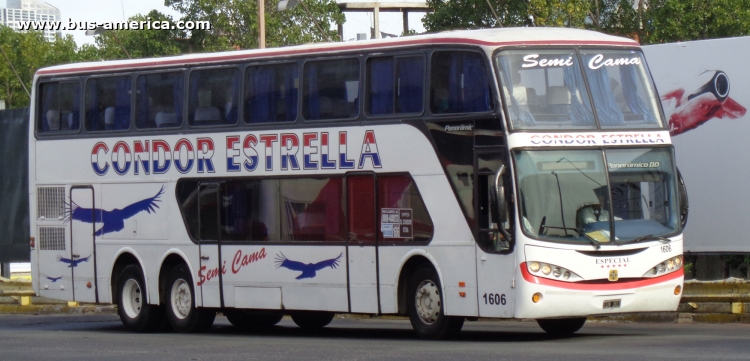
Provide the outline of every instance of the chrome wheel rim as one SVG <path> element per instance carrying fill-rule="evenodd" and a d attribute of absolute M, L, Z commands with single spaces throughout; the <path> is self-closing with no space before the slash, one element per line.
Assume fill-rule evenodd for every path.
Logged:
<path fill-rule="evenodd" d="M 171 295 L 170 299 L 174 315 L 179 319 L 185 319 L 189 315 L 192 305 L 192 300 L 190 286 L 184 279 L 178 279 L 173 284 L 171 290 Z"/>
<path fill-rule="evenodd" d="M 415 298 L 416 312 L 422 322 L 426 324 L 432 324 L 438 320 L 436 319 L 440 316 L 441 305 L 439 289 L 435 283 L 429 280 L 424 280 L 417 288 Z"/>
<path fill-rule="evenodd" d="M 132 279 L 128 279 L 125 284 L 122 291 L 122 298 L 123 308 L 127 316 L 131 318 L 136 318 L 139 314 L 141 310 L 142 306 L 142 294 L 140 286 L 136 280 Z"/>

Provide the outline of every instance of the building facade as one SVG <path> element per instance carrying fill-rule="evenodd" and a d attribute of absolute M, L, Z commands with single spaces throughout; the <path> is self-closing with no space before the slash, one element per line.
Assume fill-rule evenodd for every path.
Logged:
<path fill-rule="evenodd" d="M 50 5 L 45 2 L 36 0 L 6 0 L 6 8 L 0 8 L 0 24 L 7 26 L 14 30 L 19 31 L 19 26 L 18 22 L 23 21 L 61 21 L 61 12 L 55 7 Z M 56 36 L 63 36 L 59 30 L 44 29 L 45 40 L 50 41 L 54 41 Z"/>

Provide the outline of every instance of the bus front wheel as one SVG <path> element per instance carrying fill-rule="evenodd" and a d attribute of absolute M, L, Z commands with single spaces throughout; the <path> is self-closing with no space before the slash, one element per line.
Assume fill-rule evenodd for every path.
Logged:
<path fill-rule="evenodd" d="M 320 329 L 328 325 L 334 318 L 335 314 L 330 312 L 303 312 L 301 313 L 295 313 L 291 315 L 292 320 L 301 328 L 311 330 Z"/>
<path fill-rule="evenodd" d="M 586 321 L 586 317 L 581 317 L 579 318 L 546 319 L 540 319 L 536 321 L 542 329 L 549 334 L 555 336 L 570 336 L 582 328 Z"/>
<path fill-rule="evenodd" d="M 164 316 L 161 308 L 156 305 L 149 305 L 145 287 L 144 277 L 139 266 L 131 264 L 125 267 L 121 273 L 118 280 L 118 295 L 117 299 L 118 313 L 123 324 L 130 330 L 136 332 L 148 332 L 156 330 L 162 322 Z"/>
<path fill-rule="evenodd" d="M 174 330 L 178 332 L 189 333 L 205 332 L 210 328 L 214 321 L 216 313 L 213 309 L 199 308 L 195 307 L 195 300 L 192 277 L 183 263 L 172 269 L 169 275 L 165 291 L 166 295 L 165 299 L 167 312 L 167 317 Z"/>
<path fill-rule="evenodd" d="M 433 268 L 428 266 L 421 266 L 411 276 L 409 281 L 407 294 L 408 310 L 410 320 L 414 330 L 420 338 L 427 339 L 441 339 L 454 336 L 460 332 L 464 322 L 464 318 L 447 316 L 444 313 L 442 290 L 439 278 L 437 274 Z"/>
<path fill-rule="evenodd" d="M 249 330 L 266 328 L 274 326 L 283 318 L 283 314 L 265 314 L 252 312 L 247 310 L 237 309 L 229 309 L 224 311 L 224 314 L 229 322 L 236 327 L 243 330 Z"/>

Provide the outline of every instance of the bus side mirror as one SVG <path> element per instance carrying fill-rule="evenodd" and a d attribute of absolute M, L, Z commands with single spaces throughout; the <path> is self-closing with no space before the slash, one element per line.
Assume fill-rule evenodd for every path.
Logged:
<path fill-rule="evenodd" d="M 495 176 L 495 181 L 494 192 L 491 192 L 492 210 L 492 214 L 493 220 L 499 227 L 507 221 L 507 206 L 505 200 L 505 196 L 504 185 L 502 180 L 502 176 L 505 171 L 505 165 L 502 165 Z"/>
<path fill-rule="evenodd" d="M 680 206 L 680 214 L 679 212 L 681 225 L 684 228 L 687 222 L 689 210 L 689 202 L 686 188 L 684 180 L 679 169 L 677 169 L 679 198 Z"/>

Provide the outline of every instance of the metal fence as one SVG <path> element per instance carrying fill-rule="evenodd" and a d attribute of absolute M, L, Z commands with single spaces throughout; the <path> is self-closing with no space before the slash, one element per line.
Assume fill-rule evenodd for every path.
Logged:
<path fill-rule="evenodd" d="M 0 110 L 0 263 L 17 262 L 26 262 L 30 261 L 29 236 L 29 197 L 28 174 L 28 149 L 29 109 L 25 108 Z"/>

